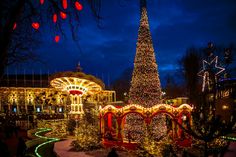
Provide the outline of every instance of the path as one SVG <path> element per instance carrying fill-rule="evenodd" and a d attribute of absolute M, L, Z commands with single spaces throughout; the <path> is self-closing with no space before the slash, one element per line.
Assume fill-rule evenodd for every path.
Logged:
<path fill-rule="evenodd" d="M 107 156 L 104 154 L 99 154 L 99 153 L 96 155 L 95 156 L 86 154 L 83 152 L 74 152 L 70 150 L 72 149 L 71 142 L 73 141 L 72 139 L 68 139 L 68 140 L 57 142 L 54 144 L 54 151 L 57 155 L 59 157 L 100 157 Z M 236 142 L 231 142 L 230 147 L 229 145 L 229 149 L 226 153 L 224 157 L 236 157 Z M 127 156 L 127 154 L 121 155 L 119 152 L 119 155 L 123 156 Z"/>
<path fill-rule="evenodd" d="M 73 141 L 72 139 L 68 139 L 68 140 L 57 142 L 54 145 L 54 152 L 56 153 L 57 157 L 107 157 L 108 154 L 110 150 L 110 148 L 106 149 L 103 149 L 91 151 L 84 153 L 86 152 L 75 152 L 70 150 L 72 149 L 71 142 Z M 117 151 L 118 156 L 121 157 L 137 157 L 131 152 L 121 151 Z"/>
<path fill-rule="evenodd" d="M 226 153 L 224 157 L 236 157 L 236 142 L 231 142 L 227 152 Z"/>
<path fill-rule="evenodd" d="M 16 155 L 17 150 L 18 138 L 21 137 L 24 139 L 27 139 L 27 131 L 25 130 L 19 130 L 18 133 L 17 137 L 14 133 L 13 133 L 11 137 L 5 139 L 5 141 L 8 147 L 10 154 L 11 157 L 17 156 Z M 5 138 L 5 136 L 3 132 L 0 132 L 0 138 L 3 139 Z M 0 155 L 1 157 L 1 153 Z"/>
<path fill-rule="evenodd" d="M 88 155 L 83 152 L 76 152 L 70 151 L 72 148 L 71 143 L 73 140 L 71 139 L 69 139 L 64 141 L 58 142 L 57 141 L 54 145 L 54 151 L 58 157 L 93 157 L 89 155 Z"/>

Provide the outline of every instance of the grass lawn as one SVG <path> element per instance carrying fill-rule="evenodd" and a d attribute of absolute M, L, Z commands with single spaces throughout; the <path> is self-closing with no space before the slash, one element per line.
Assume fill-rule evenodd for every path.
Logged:
<path fill-rule="evenodd" d="M 43 157 L 56 157 L 56 156 L 53 151 L 54 143 L 50 143 L 48 144 L 47 144 L 39 148 L 38 153 Z"/>
<path fill-rule="evenodd" d="M 56 157 L 56 156 L 53 151 L 54 143 L 53 141 L 53 143 L 49 143 L 45 145 L 44 145 L 38 149 L 38 154 L 42 156 L 40 157 Z M 36 146 L 34 147 L 33 147 L 27 150 L 26 156 L 29 157 L 29 156 L 34 157 L 36 157 L 35 150 Z M 48 132 L 43 132 L 38 134 L 41 136 L 43 136 Z"/>
<path fill-rule="evenodd" d="M 53 151 L 53 149 L 54 143 L 50 143 L 45 145 L 41 147 L 40 146 L 38 153 L 43 157 L 56 157 L 56 156 Z M 35 153 L 35 147 L 33 147 L 29 149 L 26 154 L 27 157 L 37 157 Z"/>

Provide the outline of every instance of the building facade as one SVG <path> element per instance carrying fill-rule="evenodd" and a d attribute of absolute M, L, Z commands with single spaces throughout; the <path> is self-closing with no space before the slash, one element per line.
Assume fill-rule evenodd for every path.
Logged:
<path fill-rule="evenodd" d="M 35 76 L 29 75 L 10 75 L 12 76 L 7 76 L 1 81 L 0 86 L 1 84 L 0 91 L 0 113 L 11 114 L 32 114 L 43 113 L 47 114 L 64 113 L 70 113 L 72 109 L 71 105 L 73 100 L 69 93 L 67 91 L 63 91 L 56 88 L 53 88 L 50 84 L 50 75 L 40 75 L 42 76 L 36 75 Z M 116 102 L 116 95 L 115 91 L 105 90 L 103 89 L 97 92 L 87 94 L 81 97 L 80 103 L 93 105 L 97 108 L 101 107 L 107 104 Z"/>

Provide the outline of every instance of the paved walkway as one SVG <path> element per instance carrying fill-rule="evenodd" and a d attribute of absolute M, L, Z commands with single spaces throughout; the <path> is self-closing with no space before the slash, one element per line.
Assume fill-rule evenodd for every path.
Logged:
<path fill-rule="evenodd" d="M 93 157 L 86 154 L 83 152 L 76 152 L 70 151 L 72 148 L 71 143 L 73 140 L 71 139 L 67 139 L 69 140 L 65 140 L 60 142 L 56 142 L 54 145 L 54 151 L 58 157 Z"/>
<path fill-rule="evenodd" d="M 83 153 L 85 152 L 77 152 L 71 151 L 72 148 L 71 143 L 73 140 L 71 139 L 69 139 L 64 141 L 58 142 L 57 141 L 54 145 L 54 151 L 57 155 L 59 157 L 95 157 L 90 155 Z M 229 149 L 226 153 L 224 157 L 236 157 L 236 142 L 231 142 L 230 147 L 229 145 Z M 94 156 L 104 156 L 104 154 L 102 155 L 103 154 L 99 154 Z M 119 154 L 122 156 L 124 155 Z M 126 156 L 125 154 L 124 156 Z"/>
<path fill-rule="evenodd" d="M 8 138 L 4 139 L 6 138 L 5 137 L 5 136 L 3 132 L 0 132 L 0 138 L 5 140 L 5 143 L 7 144 L 8 150 L 10 154 L 10 157 L 15 157 L 16 155 L 18 142 L 18 138 L 21 137 L 25 139 L 27 139 L 27 131 L 23 130 L 19 130 L 18 133 L 17 137 L 14 133 Z M 0 151 L 0 155 L 1 157 L 1 153 Z"/>
<path fill-rule="evenodd" d="M 56 153 L 57 157 L 107 157 L 108 153 L 109 153 L 110 149 L 105 149 L 91 151 L 86 153 L 84 152 L 77 152 L 69 151 L 72 149 L 71 142 L 74 140 L 69 139 L 64 141 L 58 142 L 57 141 L 54 145 L 54 152 Z M 117 151 L 118 156 L 121 157 L 137 157 L 134 154 L 122 151 Z"/>
<path fill-rule="evenodd" d="M 236 157 L 236 142 L 231 142 L 227 152 L 226 153 L 224 157 Z"/>

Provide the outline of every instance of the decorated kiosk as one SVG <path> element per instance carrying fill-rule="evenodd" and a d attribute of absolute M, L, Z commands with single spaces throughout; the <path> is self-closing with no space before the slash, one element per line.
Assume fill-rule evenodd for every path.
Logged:
<path fill-rule="evenodd" d="M 112 139 L 113 139 L 122 143 L 126 143 L 128 142 L 127 135 L 125 135 L 124 131 L 124 127 L 126 116 L 132 113 L 134 113 L 138 114 L 142 117 L 145 124 L 146 125 L 150 125 L 150 124 L 155 116 L 159 114 L 164 114 L 172 119 L 171 137 L 177 141 L 177 140 L 181 138 L 183 132 L 181 128 L 177 125 L 177 123 L 181 124 L 185 123 L 189 123 L 191 126 L 191 114 L 192 108 L 191 106 L 187 104 L 183 104 L 178 107 L 174 107 L 170 105 L 166 104 L 159 104 L 152 106 L 154 107 L 146 108 L 136 104 L 131 104 L 123 107 L 118 108 L 111 105 L 106 106 L 100 110 L 100 130 L 102 135 L 104 135 L 104 139 L 106 139 L 106 133 L 112 131 Z"/>

